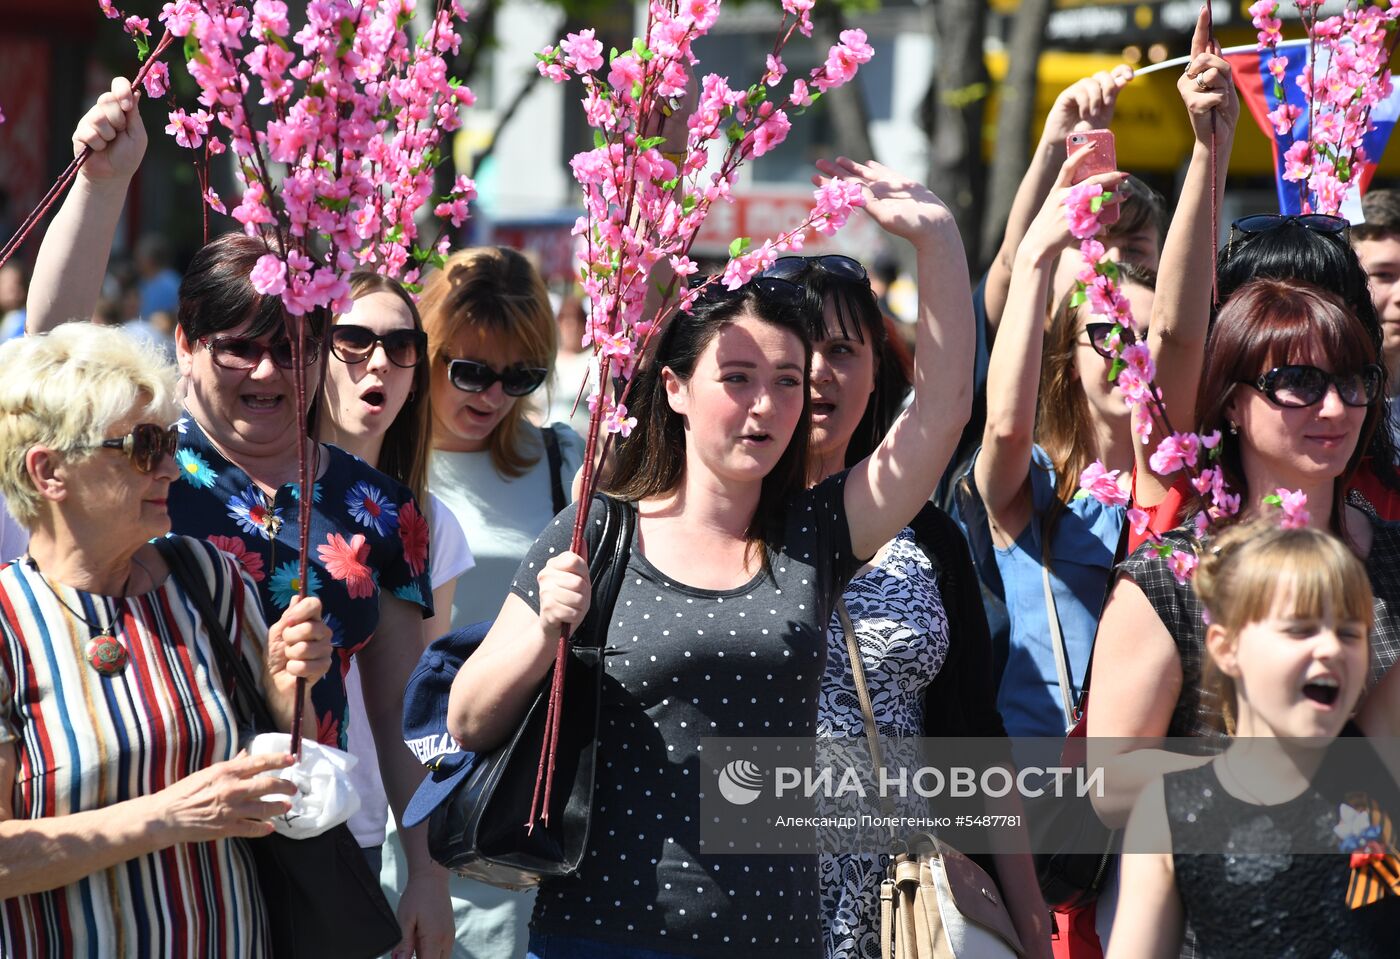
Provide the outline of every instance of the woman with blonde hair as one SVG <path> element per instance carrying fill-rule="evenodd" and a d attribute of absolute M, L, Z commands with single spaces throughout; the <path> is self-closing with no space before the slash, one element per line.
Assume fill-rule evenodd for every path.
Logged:
<path fill-rule="evenodd" d="M 175 369 L 156 352 L 123 332 L 75 322 L 46 335 L 21 337 L 0 347 L 0 494 L 30 537 L 26 556 L 0 565 L 0 954 L 9 957 L 140 955 L 264 956 L 269 950 L 267 915 L 247 839 L 268 835 L 296 789 L 274 774 L 291 763 L 290 756 L 243 754 L 229 688 L 218 665 L 225 643 L 248 663 L 257 689 L 282 729 L 291 727 L 297 678 L 314 685 L 331 666 L 331 635 L 318 597 L 296 598 L 269 629 L 252 576 L 236 559 L 197 539 L 173 536 L 162 544 L 187 555 L 228 629 L 227 639 L 211 634 L 194 599 L 151 542 L 172 530 L 166 499 L 179 474 L 174 457 L 179 440 Z M 315 735 L 315 712 L 305 710 L 303 734 Z"/>
<path fill-rule="evenodd" d="M 525 554 L 552 518 L 570 502 L 571 480 L 582 462 L 583 442 L 567 424 L 534 425 L 528 398 L 550 379 L 558 345 L 556 319 L 543 282 L 533 265 L 519 252 L 501 246 L 458 250 L 427 280 L 418 305 L 428 337 L 428 372 L 433 448 L 428 461 L 428 486 L 433 496 L 455 516 L 468 538 L 476 565 L 458 578 L 451 599 L 451 629 L 494 617 Z M 515 959 L 525 952 L 533 894 L 509 892 L 455 877 L 451 882 L 457 930 L 454 956 L 478 959 Z M 390 887 L 401 868 L 394 843 L 387 844 L 383 882 Z"/>

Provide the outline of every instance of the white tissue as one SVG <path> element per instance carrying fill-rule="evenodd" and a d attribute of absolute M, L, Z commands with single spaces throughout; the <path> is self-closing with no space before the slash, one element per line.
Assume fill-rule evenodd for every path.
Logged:
<path fill-rule="evenodd" d="M 294 764 L 273 774 L 295 783 L 298 791 L 291 799 L 292 807 L 286 814 L 274 817 L 272 821 L 276 832 L 290 838 L 301 839 L 314 837 L 349 819 L 360 808 L 360 798 L 350 780 L 349 771 L 358 761 L 355 755 L 302 738 L 300 759 Z M 264 733 L 256 736 L 247 747 L 251 755 L 290 753 L 290 736 L 285 733 Z M 286 800 L 284 795 L 267 796 L 270 800 Z"/>

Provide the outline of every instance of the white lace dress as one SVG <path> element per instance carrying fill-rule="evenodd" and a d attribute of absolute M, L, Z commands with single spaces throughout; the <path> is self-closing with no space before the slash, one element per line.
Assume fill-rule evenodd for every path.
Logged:
<path fill-rule="evenodd" d="M 905 527 L 872 566 L 852 580 L 843 596 L 855 630 L 877 726 L 882 736 L 919 737 L 923 735 L 923 694 L 945 662 L 949 647 L 949 625 L 930 561 L 915 542 L 912 530 Z M 880 884 L 889 858 L 875 854 L 822 854 L 820 861 L 824 954 L 831 959 L 879 959 L 878 926 Z M 818 735 L 825 737 L 858 737 L 864 735 L 862 714 L 850 667 L 845 635 L 835 612 L 828 628 L 828 659 L 819 700 Z M 886 766 L 897 765 L 897 757 L 886 757 Z"/>

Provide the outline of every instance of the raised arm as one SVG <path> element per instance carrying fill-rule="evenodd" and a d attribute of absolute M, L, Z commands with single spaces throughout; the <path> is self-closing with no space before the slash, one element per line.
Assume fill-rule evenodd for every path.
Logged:
<path fill-rule="evenodd" d="M 1170 225 L 1161 260 L 1148 339 L 1168 415 L 1176 430 L 1187 431 L 1195 428 L 1195 396 L 1203 363 L 1210 314 L 1215 264 L 1212 259 L 1211 206 L 1213 198 L 1222 194 L 1240 108 L 1229 65 L 1220 55 L 1220 45 L 1210 41 L 1203 11 L 1192 40 L 1192 62 L 1176 84 L 1188 111 L 1195 140 L 1183 188 Z M 1135 505 L 1152 506 L 1162 502 L 1173 478 L 1157 476 L 1147 463 L 1156 443 L 1134 443 L 1136 467 Z M 1211 189 L 1212 119 L 1214 115 L 1215 185 Z"/>
<path fill-rule="evenodd" d="M 876 163 L 861 164 L 842 157 L 834 163 L 818 162 L 821 172 L 863 185 L 867 212 L 886 232 L 908 240 L 916 250 L 919 294 L 913 400 L 871 455 L 851 469 L 844 493 L 855 556 L 868 558 L 910 521 L 931 495 L 952 454 L 971 409 L 971 373 L 975 335 L 967 264 L 958 231 L 950 211 L 929 189 Z"/>
<path fill-rule="evenodd" d="M 44 235 L 28 291 L 26 332 L 42 333 L 70 320 L 89 320 L 94 312 L 129 183 L 144 155 L 148 139 L 138 111 L 139 97 L 125 78 L 118 77 L 80 121 L 73 135 L 74 155 L 91 146 L 93 153 L 78 174 L 68 194 Z"/>
<path fill-rule="evenodd" d="M 1028 478 L 1033 446 L 1043 348 L 1046 304 L 1056 259 L 1071 239 L 1064 200 L 1076 169 L 1092 150 L 1086 146 L 1064 161 L 1055 184 L 1025 235 L 1018 252 L 1001 332 L 991 354 L 987 377 L 987 412 L 982 448 L 976 460 L 973 479 L 986 508 L 993 542 L 1006 547 L 1023 531 L 1031 516 Z M 1127 175 L 1109 172 L 1089 179 L 1111 192 Z"/>
<path fill-rule="evenodd" d="M 1011 288 L 1015 255 L 1033 220 L 1056 182 L 1059 170 L 1066 158 L 1065 139 L 1071 132 L 1107 128 L 1111 121 L 1119 93 L 1133 77 L 1132 69 L 1124 64 L 1077 81 L 1059 94 L 1046 118 L 1044 129 L 1015 195 L 1001 245 L 987 273 L 985 301 L 989 342 L 995 340 Z"/>

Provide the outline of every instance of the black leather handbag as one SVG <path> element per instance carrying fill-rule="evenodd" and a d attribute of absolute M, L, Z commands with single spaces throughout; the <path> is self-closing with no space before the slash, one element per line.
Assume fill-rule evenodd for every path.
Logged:
<path fill-rule="evenodd" d="M 591 551 L 589 566 L 593 592 L 590 610 L 571 640 L 566 662 L 563 710 L 548 823 L 527 831 L 525 822 L 531 807 L 543 742 L 552 668 L 513 735 L 492 752 L 478 759 L 474 767 L 429 819 L 429 850 L 435 860 L 460 875 L 506 889 L 528 889 L 546 878 L 571 875 L 586 853 L 593 800 L 607 625 L 624 577 L 635 525 L 634 507 L 603 495 L 605 510 L 601 535 Z"/>
<path fill-rule="evenodd" d="M 298 840 L 275 834 L 247 842 L 253 855 L 271 934 L 272 954 L 279 959 L 374 959 L 397 945 L 403 936 L 395 915 L 347 825 L 343 823 L 318 836 Z M 247 661 L 232 648 L 227 628 L 215 611 L 208 585 L 183 538 L 158 539 L 155 544 L 184 592 L 190 597 L 208 631 L 241 732 L 281 731 L 259 693 Z"/>

